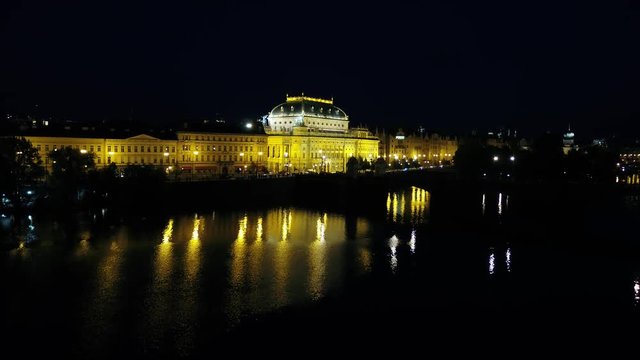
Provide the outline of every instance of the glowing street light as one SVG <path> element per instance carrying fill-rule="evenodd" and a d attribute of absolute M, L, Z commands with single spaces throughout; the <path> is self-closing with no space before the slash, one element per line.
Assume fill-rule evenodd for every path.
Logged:
<path fill-rule="evenodd" d="M 248 129 L 250 129 L 254 126 L 253 125 L 252 123 L 248 123 L 244 126 Z"/>
<path fill-rule="evenodd" d="M 86 154 L 87 152 L 87 150 L 86 149 L 82 149 L 80 150 L 81 154 Z"/>
<path fill-rule="evenodd" d="M 500 159 L 499 158 L 497 155 L 493 157 L 493 161 L 496 162 Z"/>
<path fill-rule="evenodd" d="M 515 156 L 512 155 L 510 158 L 510 161 L 513 161 L 511 162 L 515 161 Z"/>

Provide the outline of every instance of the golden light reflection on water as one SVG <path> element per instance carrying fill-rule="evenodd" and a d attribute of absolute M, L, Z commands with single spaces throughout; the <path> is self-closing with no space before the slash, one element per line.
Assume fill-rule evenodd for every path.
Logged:
<path fill-rule="evenodd" d="M 174 226 L 174 219 L 170 218 L 162 234 L 162 242 L 157 245 L 154 262 L 154 282 L 153 287 L 156 288 L 167 286 L 171 275 L 173 259 L 172 254 L 173 243 L 171 241 L 173 237 Z"/>
<path fill-rule="evenodd" d="M 262 240 L 263 232 L 263 224 L 262 226 L 263 218 L 258 216 L 256 227 L 256 238 L 249 248 L 250 254 L 248 255 L 249 269 L 249 274 L 248 274 L 250 285 L 253 289 L 257 289 L 260 282 L 264 277 L 262 269 L 264 257 L 264 244 Z M 252 299 L 252 301 L 257 301 L 260 299 Z M 253 293 L 257 295 L 257 291 Z"/>
<path fill-rule="evenodd" d="M 256 228 L 256 241 L 262 241 L 263 233 L 263 219 L 262 217 L 258 217 Z"/>
<path fill-rule="evenodd" d="M 361 269 L 363 273 L 367 273 L 371 271 L 372 269 L 372 265 L 373 261 L 371 252 L 368 248 L 364 248 L 362 247 L 358 249 L 358 261 L 361 267 Z"/>
<path fill-rule="evenodd" d="M 289 243 L 286 241 L 279 241 L 276 245 L 274 260 L 274 279 L 275 283 L 273 291 L 274 298 L 274 302 L 279 305 L 285 305 L 288 300 L 288 291 L 287 287 L 289 279 L 291 249 Z"/>
<path fill-rule="evenodd" d="M 170 320 L 175 310 L 170 297 L 172 290 L 176 285 L 172 279 L 175 271 L 174 264 L 175 249 L 174 238 L 174 219 L 170 218 L 161 234 L 161 240 L 155 247 L 153 266 L 153 279 L 148 290 L 148 298 L 146 302 L 146 308 L 148 312 L 143 332 L 148 332 L 148 341 L 155 343 L 159 343 L 163 335 L 163 329 Z"/>
<path fill-rule="evenodd" d="M 123 247 L 126 246 L 128 234 L 126 228 L 121 228 L 108 245 L 108 247 L 100 249 L 101 256 L 96 271 L 95 286 L 85 303 L 87 307 L 85 309 L 84 317 L 86 321 L 83 325 L 83 335 L 85 339 L 83 342 L 90 346 L 106 346 L 105 340 L 114 330 L 112 326 L 111 319 L 116 315 L 116 308 L 114 305 L 118 299 L 121 279 L 122 266 L 124 261 L 124 251 Z"/>
<path fill-rule="evenodd" d="M 173 227 L 174 221 L 173 219 L 169 219 L 168 223 L 163 232 L 162 242 L 165 243 L 167 243 L 171 241 L 173 234 Z"/>
<path fill-rule="evenodd" d="M 411 187 L 411 189 L 407 191 L 401 191 L 388 194 L 387 201 L 387 213 L 390 220 L 395 223 L 422 223 L 426 221 L 430 210 L 430 193 L 423 189 L 416 187 Z"/>
<path fill-rule="evenodd" d="M 90 244 L 88 240 L 86 239 L 82 239 L 78 244 L 76 248 L 76 253 L 75 251 L 76 256 L 80 257 L 84 257 L 85 256 L 89 253 L 90 249 Z"/>
<path fill-rule="evenodd" d="M 283 219 L 282 224 L 282 234 L 281 239 L 282 241 L 286 241 L 289 237 L 289 235 L 291 231 L 292 215 L 292 211 L 288 209 L 284 209 L 286 210 L 282 210 Z"/>
<path fill-rule="evenodd" d="M 230 247 L 229 271 L 228 275 L 229 287 L 227 299 L 230 309 L 229 315 L 232 319 L 239 319 L 243 313 L 255 311 L 264 311 L 286 305 L 304 298 L 318 299 L 326 295 L 328 289 L 339 286 L 343 280 L 341 273 L 346 261 L 357 262 L 359 275 L 370 271 L 373 265 L 372 254 L 366 245 L 354 243 L 358 251 L 352 252 L 354 259 L 345 259 L 346 251 L 338 245 L 346 242 L 347 223 L 344 217 L 340 216 L 295 209 L 274 209 L 263 215 L 250 213 L 237 220 L 236 226 L 237 235 Z M 369 226 L 365 219 L 356 219 L 356 223 L 363 238 Z"/>
<path fill-rule="evenodd" d="M 201 261 L 200 254 L 200 249 L 201 245 L 200 238 L 200 233 L 204 228 L 204 220 L 196 214 L 194 218 L 192 236 L 187 245 L 187 250 L 185 260 L 185 281 L 193 285 L 197 279 L 200 268 Z"/>
<path fill-rule="evenodd" d="M 640 176 L 637 174 L 632 174 L 634 175 L 627 176 L 626 181 L 628 184 L 632 184 L 635 185 L 640 184 Z"/>
<path fill-rule="evenodd" d="M 246 236 L 248 219 L 246 215 L 240 220 L 239 220 L 237 237 L 233 243 L 232 247 L 230 277 L 232 287 L 240 288 L 243 286 L 245 278 L 245 263 L 247 259 L 247 251 Z"/>
<path fill-rule="evenodd" d="M 324 295 L 325 287 L 327 246 L 325 237 L 327 221 L 327 214 L 325 213 L 316 219 L 316 239 L 310 244 L 309 251 L 309 293 L 313 299 L 318 299 Z"/>

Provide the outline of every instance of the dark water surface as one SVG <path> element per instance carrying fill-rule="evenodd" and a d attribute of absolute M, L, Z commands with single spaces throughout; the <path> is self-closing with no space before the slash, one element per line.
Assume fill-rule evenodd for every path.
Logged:
<path fill-rule="evenodd" d="M 373 333 L 403 334 L 437 332 L 443 337 L 487 336 L 486 331 L 521 331 L 532 320 L 546 332 L 563 332 L 554 326 L 571 324 L 571 330 L 608 331 L 612 328 L 595 327 L 595 321 L 616 319 L 640 327 L 637 314 L 640 307 L 640 252 L 638 248 L 638 199 L 634 196 L 611 200 L 609 196 L 509 194 L 505 193 L 433 194 L 415 187 L 389 193 L 386 204 L 373 205 L 370 212 L 337 212 L 285 207 L 246 211 L 216 210 L 158 216 L 119 216 L 106 209 L 59 218 L 43 215 L 1 218 L 4 249 L 0 254 L 2 297 L 2 324 L 5 342 L 28 353 L 37 351 L 83 358 L 120 356 L 179 357 L 216 355 L 227 341 L 246 342 L 262 337 L 289 339 L 296 335 L 320 336 Z"/>

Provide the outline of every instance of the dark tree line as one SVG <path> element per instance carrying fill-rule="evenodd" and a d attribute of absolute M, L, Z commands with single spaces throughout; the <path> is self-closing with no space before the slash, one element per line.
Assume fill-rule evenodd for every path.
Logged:
<path fill-rule="evenodd" d="M 507 146 L 500 148 L 489 146 L 476 139 L 467 140 L 459 147 L 455 155 L 455 165 L 461 179 L 468 181 L 475 181 L 481 179 L 544 183 L 565 181 L 572 182 L 610 182 L 615 179 L 617 155 L 615 151 L 599 146 L 589 146 L 575 150 L 571 150 L 566 156 L 563 151 L 562 137 L 551 134 L 543 134 L 534 141 L 530 149 L 522 149 L 516 146 L 511 147 Z"/>

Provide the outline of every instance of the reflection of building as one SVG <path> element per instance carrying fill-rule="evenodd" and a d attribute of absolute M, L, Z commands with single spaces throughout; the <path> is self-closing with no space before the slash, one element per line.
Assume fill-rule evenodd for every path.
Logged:
<path fill-rule="evenodd" d="M 426 161 L 432 164 L 439 164 L 443 161 L 452 160 L 458 146 L 457 138 L 453 137 L 445 137 L 438 134 L 418 134 L 406 135 L 401 128 L 395 135 L 380 133 L 380 153 L 387 161 L 400 160 L 404 159 L 409 160 Z"/>
<path fill-rule="evenodd" d="M 352 156 L 372 160 L 378 158 L 378 139 L 371 134 L 366 128 L 349 128 L 349 119 L 345 112 L 333 104 L 333 99 L 329 100 L 303 96 L 287 97 L 286 102 L 274 107 L 265 122 L 264 126 L 268 141 L 266 153 L 268 170 L 276 172 L 303 172 L 307 171 L 324 172 L 346 171 L 346 161 Z"/>

